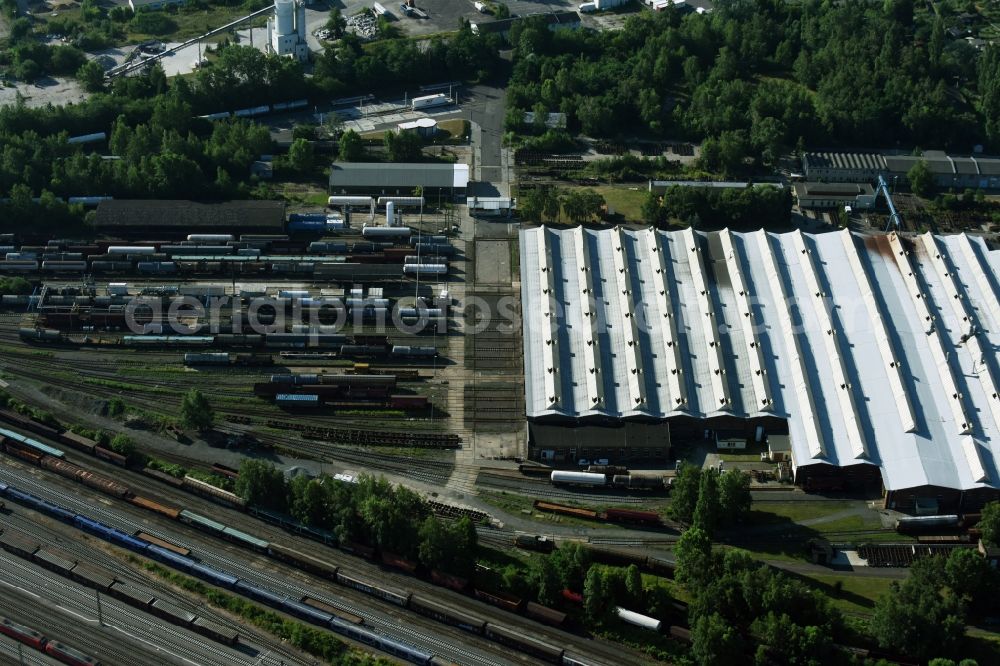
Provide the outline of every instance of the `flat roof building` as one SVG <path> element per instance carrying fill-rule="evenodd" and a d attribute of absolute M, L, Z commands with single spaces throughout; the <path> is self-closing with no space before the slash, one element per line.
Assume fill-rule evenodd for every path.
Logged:
<path fill-rule="evenodd" d="M 425 191 L 447 192 L 454 196 L 464 195 L 469 179 L 469 168 L 467 164 L 423 163 L 372 163 L 338 162 L 331 165 L 329 184 L 331 194 L 344 194 L 359 193 L 385 195 L 402 195 L 411 193 L 415 188 L 420 187 Z"/>
<path fill-rule="evenodd" d="M 521 231 L 522 302 L 527 416 L 531 422 L 608 424 L 623 420 L 666 421 L 676 442 L 679 427 L 750 433 L 760 424 L 769 433 L 788 434 L 795 481 L 839 475 L 850 485 L 882 484 L 888 506 L 907 510 L 921 497 L 935 497 L 944 511 L 974 510 L 1000 494 L 1000 364 L 994 351 L 1000 343 L 1000 253 L 989 250 L 980 238 L 963 235 L 941 236 L 855 235 L 845 230 L 823 234 L 711 232 L 537 227 Z"/>

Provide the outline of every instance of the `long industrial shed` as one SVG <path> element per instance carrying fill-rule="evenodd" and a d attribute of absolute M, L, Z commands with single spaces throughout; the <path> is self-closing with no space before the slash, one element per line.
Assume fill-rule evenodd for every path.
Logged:
<path fill-rule="evenodd" d="M 887 506 L 910 510 L 918 498 L 937 501 L 940 511 L 973 510 L 1000 495 L 1000 304 L 1000 255 L 975 236 L 860 235 L 845 231 L 821 234 L 755 232 L 751 233 L 535 227 L 521 231 L 521 269 L 527 418 L 535 423 L 614 423 L 626 420 L 683 424 L 700 428 L 767 425 L 770 432 L 787 428 L 796 483 L 821 477 L 881 481 Z"/>

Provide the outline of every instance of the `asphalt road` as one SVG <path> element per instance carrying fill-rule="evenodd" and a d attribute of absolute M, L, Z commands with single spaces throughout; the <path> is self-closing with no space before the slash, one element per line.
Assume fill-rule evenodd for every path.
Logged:
<path fill-rule="evenodd" d="M 493 189 L 499 192 L 506 180 L 506 175 L 502 169 L 501 148 L 505 110 L 505 96 L 503 88 L 486 85 L 477 85 L 466 89 L 467 100 L 462 107 L 469 111 L 470 120 L 480 129 L 474 133 L 473 141 L 475 148 L 476 159 L 473 179 L 481 182 L 493 183 Z M 482 191 L 481 185 L 476 193 L 486 196 L 492 195 Z M 491 196 L 500 196 L 497 192 Z"/>

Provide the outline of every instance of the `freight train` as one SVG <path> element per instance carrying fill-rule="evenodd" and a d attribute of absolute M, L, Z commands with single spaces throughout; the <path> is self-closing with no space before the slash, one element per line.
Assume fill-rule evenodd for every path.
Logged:
<path fill-rule="evenodd" d="M 555 470 L 549 474 L 550 480 L 553 485 L 569 485 L 593 487 L 609 487 L 631 489 L 654 490 L 661 490 L 669 487 L 669 482 L 662 473 L 640 473 L 632 472 L 616 473 L 567 471 Z M 522 465 L 522 474 L 526 466 Z"/>
<path fill-rule="evenodd" d="M 553 503 L 541 500 L 536 500 L 533 505 L 536 510 L 579 518 L 586 520 L 621 523 L 649 526 L 658 526 L 662 524 L 662 520 L 658 512 L 610 508 L 601 512 L 590 509 Z"/>
<path fill-rule="evenodd" d="M 79 563 L 66 559 L 52 550 L 45 544 L 40 544 L 23 533 L 8 528 L 0 537 L 0 547 L 17 556 L 34 561 L 44 567 L 138 608 L 152 613 L 175 624 L 192 630 L 224 644 L 235 645 L 239 639 L 239 633 L 181 610 L 116 579 L 103 570 L 84 563 Z M 138 539 L 149 540 L 149 536 L 139 532 Z"/>
<path fill-rule="evenodd" d="M 362 238 L 332 241 L 291 240 L 288 235 L 272 236 L 243 235 L 238 239 L 229 234 L 190 234 L 185 241 L 152 240 L 141 244 L 115 245 L 109 242 L 58 241 L 55 245 L 18 247 L 12 244 L 0 246 L 0 273 L 24 275 L 57 275 L 90 273 L 98 275 L 275 275 L 307 273 L 319 276 L 346 277 L 361 264 L 386 264 L 393 269 L 374 277 L 401 279 L 408 273 L 447 274 L 448 259 L 456 252 L 446 237 L 411 235 L 408 227 L 367 227 L 359 231 Z M 287 228 L 289 234 L 350 233 L 343 221 L 321 212 L 314 216 L 290 214 Z M 422 257 L 435 257 L 434 263 L 427 263 Z M 433 243 L 424 242 L 429 238 L 436 239 Z"/>
<path fill-rule="evenodd" d="M 92 487 L 126 500 L 135 505 L 189 525 L 252 550 L 286 562 L 344 585 L 418 612 L 429 614 L 419 598 L 415 605 L 413 592 L 387 587 L 279 544 L 271 543 L 191 511 L 163 505 L 138 495 L 114 481 L 92 473 Z M 170 547 L 115 529 L 8 485 L 0 483 L 0 495 L 23 504 L 92 533 L 115 544 L 143 554 L 215 584 L 227 587 L 304 619 L 310 619 L 300 607 L 302 603 L 247 584 L 226 573 L 208 567 L 179 552 L 177 546 Z M 523 600 L 473 589 L 467 580 L 437 571 L 429 573 L 435 583 L 460 591 L 471 591 L 480 599 L 507 610 L 524 613 L 537 619 L 543 614 L 551 624 L 559 612 L 533 604 L 530 611 Z M 350 621 L 333 622 L 326 623 L 333 630 L 415 663 L 437 663 L 432 661 L 415 661 L 417 656 L 434 657 L 418 652 L 408 653 L 409 647 L 392 641 L 384 645 L 376 641 L 389 640 L 359 628 Z M 564 650 L 525 636 L 519 649 L 557 663 L 576 663 Z M 475 632 L 513 647 L 517 634 L 488 622 L 485 627 Z M 392 554 L 381 553 L 383 564 L 412 573 L 418 566 Z M 370 559 L 375 556 L 375 549 L 359 544 L 345 542 L 339 544 L 342 549 Z M 466 626 L 476 626 L 461 609 L 452 609 L 453 625 L 468 630 Z M 332 534 L 312 534 L 313 530 L 295 523 L 295 529 L 329 544 L 337 542 Z M 182 484 L 190 489 L 188 478 L 182 481 L 163 475 L 163 480 L 175 486 Z M 261 516 L 290 528 L 290 522 L 272 514 Z M 37 452 L 38 464 L 44 464 L 50 454 Z M 37 442 L 54 453 L 65 455 L 62 451 Z M 234 507 L 245 508 L 241 500 Z M 349 632 L 342 624 L 350 624 L 352 628 Z M 153 477 L 154 470 L 144 470 Z M 59 466 L 66 473 L 71 469 Z"/>
<path fill-rule="evenodd" d="M 122 547 L 220 587 L 231 590 L 305 621 L 319 625 L 412 663 L 432 665 L 440 663 L 434 656 L 417 648 L 381 635 L 358 625 L 355 616 L 345 618 L 306 602 L 307 597 L 294 599 L 244 580 L 225 571 L 204 564 L 193 558 L 127 533 L 0 482 L 0 495 L 65 522 L 117 546 Z M 181 510 L 181 520 L 200 528 L 324 577 L 343 585 L 491 639 L 553 663 L 570 663 L 564 649 L 490 622 L 485 622 L 460 610 L 423 599 L 408 590 L 396 589 L 366 579 L 361 575 L 322 561 L 279 544 L 272 544 L 189 511 Z M 565 620 L 563 613 L 535 604 L 525 611 L 528 616 L 551 624 Z M 505 596 L 501 606 L 513 610 L 521 609 L 521 600 Z M 500 597 L 476 590 L 477 596 L 491 602 Z M 157 611 L 154 603 L 150 611 Z"/>

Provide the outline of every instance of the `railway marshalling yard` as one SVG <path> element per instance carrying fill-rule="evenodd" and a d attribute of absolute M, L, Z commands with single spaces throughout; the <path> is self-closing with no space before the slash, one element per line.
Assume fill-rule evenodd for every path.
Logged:
<path fill-rule="evenodd" d="M 479 520 L 479 542 L 509 558 L 530 559 L 531 555 L 511 548 L 516 532 L 540 533 L 638 553 L 663 554 L 678 538 L 674 529 L 636 530 L 534 511 L 531 501 L 540 498 L 601 508 L 616 506 L 663 510 L 669 500 L 661 493 L 553 488 L 546 478 L 519 475 L 515 460 L 527 456 L 516 226 L 461 216 L 454 228 L 442 215 L 404 220 L 416 232 L 435 236 L 446 229 L 453 249 L 447 277 L 331 281 L 291 276 L 195 275 L 190 277 L 82 276 L 44 277 L 41 305 L 8 307 L 0 314 L 1 389 L 21 402 L 54 415 L 62 424 L 129 434 L 144 454 L 194 470 L 209 471 L 215 462 L 235 469 L 246 456 L 266 459 L 293 473 L 382 474 L 437 501 L 439 512 L 465 511 Z M 367 319 L 351 321 L 336 334 L 362 349 L 355 353 L 235 340 L 233 330 L 202 331 L 182 342 L 145 343 L 76 305 L 61 305 L 81 294 L 109 297 L 109 284 L 126 282 L 129 294 L 174 292 L 228 295 L 309 291 L 309 295 L 351 298 L 353 290 L 409 308 L 417 296 L 448 311 L 446 322 L 415 333 Z M 484 640 L 476 640 L 358 593 L 324 586 L 264 557 L 255 557 L 184 526 L 164 522 L 5 455 L 2 481 L 74 509 L 99 506 L 100 518 L 130 534 L 141 528 L 197 551 L 205 563 L 227 564 L 265 586 L 292 580 L 289 596 L 315 590 L 389 635 L 460 663 L 506 663 L 526 660 Z M 803 554 L 785 546 L 818 534 L 841 540 L 887 538 L 877 517 L 861 501 L 805 502 L 789 492 L 755 493 L 760 535 L 740 543 L 815 576 L 818 585 L 832 586 L 838 579 L 803 563 Z M 264 539 L 272 539 L 367 572 L 371 578 L 482 612 L 484 607 L 418 580 L 369 565 L 188 493 L 180 495 L 133 470 L 125 471 L 99 460 L 72 460 L 172 505 L 187 506 Z M 3 521 L 41 542 L 56 541 L 79 560 L 101 564 L 185 607 L 201 605 L 140 568 L 122 566 L 125 554 L 52 520 L 27 515 L 19 508 Z M 185 392 L 199 389 L 215 411 L 215 425 L 206 435 L 174 429 Z M 277 393 L 297 390 L 294 385 L 275 385 L 276 375 L 316 376 L 304 390 L 328 390 L 320 407 L 286 407 L 276 404 Z M 598 663 L 618 663 L 620 648 L 559 632 L 546 638 Z M 253 631 L 245 639 L 261 648 L 261 663 L 300 663 L 293 650 Z M 391 388 L 381 394 L 342 392 L 337 382 L 369 381 L 383 384 L 392 377 Z M 192 647 L 176 637 L 163 649 L 214 663 L 206 654 L 219 648 Z M 93 616 L 91 597 L 64 585 L 75 611 Z M 26 340 L 22 329 L 61 330 L 58 340 Z M 27 587 L 14 593 L 41 618 L 46 614 Z M 517 623 L 521 631 L 539 633 L 538 625 L 503 612 L 502 620 Z M 867 610 L 848 586 L 843 603 L 860 612 Z M 879 590 L 896 572 L 877 577 L 865 574 L 871 590 Z M 433 348 L 437 354 L 391 353 L 396 348 Z M 228 627 L 240 624 L 214 610 L 207 616 Z M 228 354 L 225 366 L 200 362 L 214 354 Z M 129 613 L 113 604 L 108 613 Z M 109 651 L 115 641 L 102 637 Z"/>

